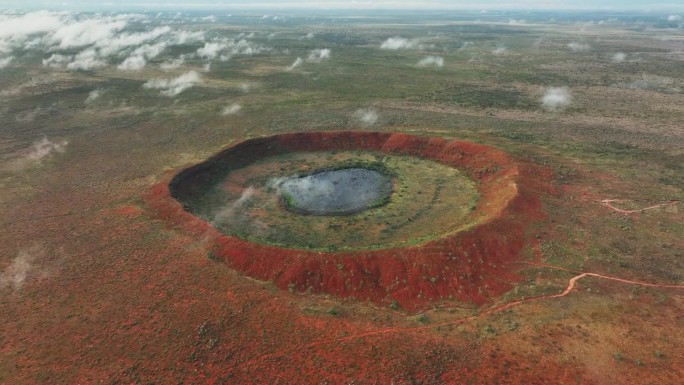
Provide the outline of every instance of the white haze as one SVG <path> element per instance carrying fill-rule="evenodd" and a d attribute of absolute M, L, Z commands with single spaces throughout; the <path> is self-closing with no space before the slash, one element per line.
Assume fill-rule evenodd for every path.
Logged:
<path fill-rule="evenodd" d="M 327 49 L 320 49 L 312 50 L 309 55 L 307 59 L 308 62 L 317 63 L 330 59 L 331 55 L 331 50 L 326 48 Z"/>
<path fill-rule="evenodd" d="M 444 66 L 444 60 L 442 57 L 436 56 L 427 56 L 423 58 L 417 63 L 417 66 L 422 67 L 427 67 L 432 66 L 440 68 Z"/>
<path fill-rule="evenodd" d="M 242 191 L 241 195 L 238 199 L 217 211 L 213 217 L 212 224 L 216 225 L 227 224 L 244 219 L 241 215 L 240 209 L 249 201 L 256 192 L 255 188 L 251 187 L 251 186 Z"/>
<path fill-rule="evenodd" d="M 110 15 L 39 11 L 17 15 L 7 14 L 0 17 L 0 68 L 8 66 L 12 62 L 16 62 L 18 56 L 11 53 L 15 51 L 38 50 L 44 52 L 43 66 L 73 70 L 93 70 L 114 64 L 121 71 L 138 71 L 150 65 L 150 61 L 160 56 L 168 47 L 203 42 L 204 46 L 197 50 L 196 55 L 204 59 L 213 60 L 218 58 L 224 61 L 238 55 L 253 55 L 270 49 L 248 40 L 253 34 L 243 34 L 237 39 L 216 38 L 206 41 L 204 31 L 174 29 L 169 26 L 146 26 L 141 30 L 132 31 L 129 27 L 136 23 L 144 25 L 152 22 L 149 16 L 138 14 L 122 14 Z M 185 54 L 175 59 L 168 59 L 160 67 L 165 70 L 181 67 L 190 55 Z"/>
<path fill-rule="evenodd" d="M 547 89 L 546 89 L 542 97 L 541 102 L 543 107 L 548 110 L 560 110 L 565 108 L 570 105 L 572 98 L 570 92 L 567 88 L 563 87 L 552 87 Z"/>
<path fill-rule="evenodd" d="M 375 109 L 369 108 L 358 109 L 353 115 L 353 118 L 360 122 L 362 125 L 369 126 L 373 125 L 378 122 L 380 115 Z"/>
<path fill-rule="evenodd" d="M 567 44 L 567 46 L 571 51 L 575 53 L 586 52 L 590 50 L 592 48 L 589 44 L 574 42 L 570 42 L 572 43 Z"/>
<path fill-rule="evenodd" d="M 15 57 L 12 56 L 8 57 L 0 59 L 0 69 L 7 67 L 14 59 L 14 58 Z"/>
<path fill-rule="evenodd" d="M 304 61 L 299 57 L 297 57 L 295 61 L 289 66 L 285 69 L 288 71 L 291 71 L 297 68 L 302 65 Z"/>
<path fill-rule="evenodd" d="M 411 40 L 401 37 L 397 36 L 395 37 L 391 37 L 384 41 L 380 46 L 381 49 L 388 50 L 397 50 L 419 48 L 420 44 L 415 40 Z"/>
<path fill-rule="evenodd" d="M 91 91 L 85 101 L 85 104 L 91 104 L 95 101 L 100 98 L 103 93 L 104 92 L 100 89 L 96 89 L 92 91 Z"/>
<path fill-rule="evenodd" d="M 237 103 L 233 103 L 223 109 L 221 115 L 224 116 L 233 115 L 237 113 L 242 109 L 241 105 Z"/>
<path fill-rule="evenodd" d="M 0 272 L 0 290 L 10 286 L 16 291 L 21 290 L 25 283 L 31 272 L 36 270 L 35 263 L 36 260 L 42 258 L 46 253 L 44 248 L 39 245 L 36 245 L 20 250 L 10 264 L 4 271 Z"/>
<path fill-rule="evenodd" d="M 626 54 L 622 52 L 618 52 L 613 55 L 611 59 L 612 59 L 613 62 L 618 63 L 624 62 L 626 60 L 627 56 Z"/>
<path fill-rule="evenodd" d="M 166 79 L 154 79 L 147 82 L 143 85 L 143 88 L 150 89 L 157 89 L 161 90 L 160 94 L 169 97 L 174 97 L 186 90 L 193 87 L 197 83 L 201 81 L 200 75 L 195 71 L 190 70 L 176 78 Z"/>

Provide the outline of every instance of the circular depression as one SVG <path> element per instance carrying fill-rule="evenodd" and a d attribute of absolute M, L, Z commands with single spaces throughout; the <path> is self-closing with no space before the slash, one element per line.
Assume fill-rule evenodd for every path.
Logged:
<path fill-rule="evenodd" d="M 212 259 L 224 262 L 234 269 L 254 278 L 271 281 L 282 290 L 312 293 L 327 293 L 342 298 L 355 298 L 380 304 L 396 303 L 410 311 L 430 307 L 436 302 L 453 300 L 481 304 L 511 289 L 521 279 L 517 274 L 521 253 L 530 238 L 529 223 L 543 219 L 538 195 L 553 191 L 548 182 L 551 174 L 549 170 L 517 162 L 501 150 L 472 142 L 385 132 L 342 131 L 286 134 L 247 140 L 227 148 L 203 162 L 185 169 L 152 186 L 143 197 L 153 215 L 206 243 Z M 375 248 L 368 246 L 350 250 L 325 250 L 282 246 L 249 239 L 242 235 L 232 235 L 220 230 L 220 226 L 202 216 L 198 209 L 203 205 L 210 208 L 212 199 L 225 199 L 225 192 L 233 193 L 232 206 L 221 202 L 229 219 L 232 207 L 255 205 L 256 188 L 246 181 L 253 176 L 247 169 L 281 156 L 314 154 L 322 159 L 344 152 L 361 152 L 372 159 L 395 158 L 417 162 L 428 161 L 461 173 L 464 180 L 473 184 L 476 194 L 474 206 L 466 212 L 461 226 L 442 226 L 441 233 L 423 241 Z M 393 193 L 387 205 L 367 210 L 355 215 L 367 215 L 377 210 L 385 210 L 401 194 L 393 181 Z M 296 175 L 303 175 L 325 167 L 299 162 Z M 459 215 L 453 210 L 442 210 L 437 220 Z M 273 165 L 276 174 L 292 176 L 286 167 Z M 450 203 L 455 197 L 469 196 L 461 192 L 441 201 Z M 335 229 L 322 229 L 328 234 L 343 234 Z M 268 210 L 257 210 L 254 214 L 269 215 Z M 365 161 L 354 159 L 356 167 Z M 374 233 L 364 224 L 365 233 Z M 298 220 L 313 216 L 297 215 Z"/>
<path fill-rule="evenodd" d="M 332 150 L 328 151 L 295 151 L 263 156 L 236 167 L 222 167 L 211 179 L 183 197 L 182 202 L 189 211 L 210 223 L 222 233 L 255 242 L 292 248 L 328 251 L 375 249 L 416 244 L 474 224 L 478 218 L 472 214 L 479 197 L 475 182 L 460 170 L 434 161 L 412 156 L 392 155 L 370 150 Z"/>

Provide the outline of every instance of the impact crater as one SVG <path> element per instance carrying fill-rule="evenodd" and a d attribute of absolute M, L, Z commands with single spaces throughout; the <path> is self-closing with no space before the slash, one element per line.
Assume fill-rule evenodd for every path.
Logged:
<path fill-rule="evenodd" d="M 547 171 L 515 160 L 501 150 L 472 142 L 385 132 L 340 131 L 286 134 L 248 140 L 232 145 L 204 162 L 185 169 L 154 186 L 144 196 L 156 216 L 209 243 L 212 257 L 251 277 L 271 281 L 284 290 L 327 294 L 383 304 L 396 303 L 410 311 L 432 306 L 437 302 L 454 301 L 481 304 L 510 290 L 518 280 L 519 258 L 528 241 L 530 223 L 543 218 L 537 195 L 551 191 L 546 182 Z"/>

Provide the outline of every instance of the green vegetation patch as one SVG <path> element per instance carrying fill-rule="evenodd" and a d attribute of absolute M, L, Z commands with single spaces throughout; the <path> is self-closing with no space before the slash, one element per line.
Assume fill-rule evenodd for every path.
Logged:
<path fill-rule="evenodd" d="M 459 170 L 435 162 L 414 157 L 388 155 L 373 152 L 355 151 L 290 153 L 261 159 L 228 172 L 225 177 L 215 181 L 207 191 L 198 192 L 193 200 L 185 203 L 193 212 L 211 223 L 223 233 L 258 242 L 286 247 L 327 251 L 369 249 L 415 244 L 470 227 L 477 221 L 472 216 L 479 197 L 475 184 Z M 327 170 L 346 170 L 349 166 L 378 171 L 391 181 L 392 193 L 370 201 L 366 209 L 344 215 L 308 215 L 286 208 L 298 205 L 293 196 L 282 192 L 283 181 Z"/>

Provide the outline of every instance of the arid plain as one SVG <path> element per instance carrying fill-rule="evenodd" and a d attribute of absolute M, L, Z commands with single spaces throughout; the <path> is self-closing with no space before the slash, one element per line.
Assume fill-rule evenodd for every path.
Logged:
<path fill-rule="evenodd" d="M 0 384 L 49 384 L 680 384 L 684 382 L 684 106 L 684 31 L 679 15 L 612 13 L 394 13 L 276 14 L 162 13 L 140 14 L 4 13 L 0 20 Z M 362 162 L 384 162 L 397 178 L 389 202 L 364 213 L 318 221 L 284 212 L 263 197 L 270 189 L 252 189 L 252 172 L 291 173 L 351 159 L 360 148 Z M 194 217 L 175 198 L 171 180 L 185 170 L 249 140 L 288 150 L 271 156 L 300 156 L 293 161 L 261 159 L 225 187 L 231 216 L 245 209 L 250 234 L 234 226 L 220 235 L 210 219 Z M 464 196 L 439 185 L 457 176 Z M 397 281 L 383 281 L 389 265 Z"/>

